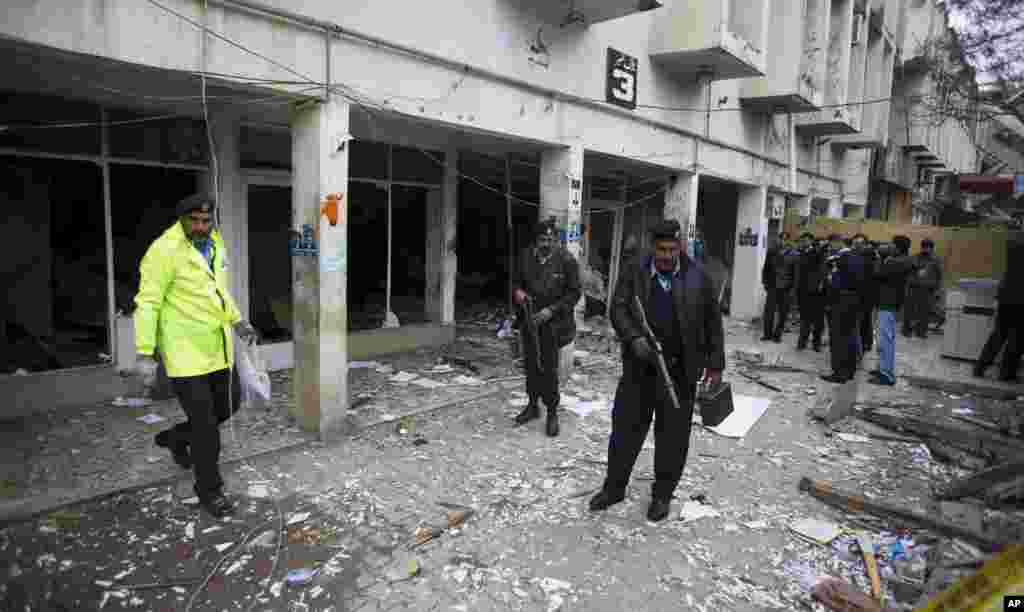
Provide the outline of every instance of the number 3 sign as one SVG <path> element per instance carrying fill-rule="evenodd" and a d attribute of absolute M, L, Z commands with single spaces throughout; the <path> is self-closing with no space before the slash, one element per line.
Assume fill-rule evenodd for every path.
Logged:
<path fill-rule="evenodd" d="M 637 77 L 638 63 L 637 59 L 609 47 L 607 50 L 606 101 L 625 108 L 635 109 L 637 100 Z"/>

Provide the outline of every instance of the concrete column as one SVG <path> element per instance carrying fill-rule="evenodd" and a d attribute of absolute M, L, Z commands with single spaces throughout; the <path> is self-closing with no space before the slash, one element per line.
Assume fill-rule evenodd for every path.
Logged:
<path fill-rule="evenodd" d="M 241 124 L 236 114 L 228 110 L 211 109 L 210 118 L 213 146 L 209 172 L 201 173 L 199 178 L 201 190 L 216 196 L 221 224 L 220 231 L 227 247 L 232 294 L 245 319 L 249 318 L 249 260 L 247 235 L 248 229 L 248 215 L 247 196 L 241 170 L 240 151 Z"/>
<path fill-rule="evenodd" d="M 766 210 L 768 196 L 766 186 L 742 189 L 739 194 L 734 261 L 734 267 L 732 273 L 731 316 L 738 319 L 752 319 L 760 315 L 765 296 L 760 280 L 761 271 L 765 260 L 768 225 Z M 749 243 L 756 239 L 756 246 Z M 753 240 L 746 239 L 752 234 Z"/>
<path fill-rule="evenodd" d="M 293 229 L 301 234 L 312 232 L 314 239 L 313 245 L 299 243 L 302 249 L 293 249 L 293 313 L 295 366 L 293 379 L 295 403 L 291 410 L 303 428 L 310 431 L 319 431 L 323 439 L 346 428 L 347 399 L 347 188 L 348 176 L 349 104 L 336 99 L 296 111 L 292 120 L 292 159 Z M 322 202 L 332 193 L 341 194 L 336 225 L 332 226 L 321 210 Z"/>
<path fill-rule="evenodd" d="M 540 206 L 539 216 L 541 220 L 554 216 L 565 233 L 567 250 L 579 261 L 582 257 L 581 236 L 583 169 L 584 153 L 582 145 L 575 144 L 562 148 L 545 150 L 541 155 Z M 563 381 L 567 379 L 571 372 L 575 347 L 574 342 L 563 349 L 560 360 L 560 377 Z M 585 299 L 581 297 L 575 312 L 577 328 L 582 328 Z"/>
<path fill-rule="evenodd" d="M 663 215 L 665 219 L 674 219 L 679 222 L 687 241 L 695 239 L 699 186 L 699 173 L 681 174 L 669 180 L 669 184 L 665 197 L 665 204 Z"/>
<path fill-rule="evenodd" d="M 427 245 L 427 268 L 426 313 L 428 321 L 454 325 L 454 307 L 457 266 L 457 256 L 455 251 L 457 224 L 457 149 L 451 148 L 446 151 L 444 186 L 442 190 L 433 190 L 428 194 L 427 207 L 428 228 Z"/>
<path fill-rule="evenodd" d="M 829 200 L 828 209 L 828 218 L 839 219 L 843 218 L 843 205 L 841 197 L 834 197 Z"/>
<path fill-rule="evenodd" d="M 793 199 L 792 208 L 796 210 L 799 215 L 802 219 L 806 219 L 810 216 L 812 209 L 812 198 L 809 196 L 800 196 Z"/>

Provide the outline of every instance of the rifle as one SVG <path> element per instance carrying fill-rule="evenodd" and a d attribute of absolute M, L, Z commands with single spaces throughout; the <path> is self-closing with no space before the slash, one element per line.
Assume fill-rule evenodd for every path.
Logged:
<path fill-rule="evenodd" d="M 655 361 L 660 375 L 668 393 L 671 402 L 674 409 L 681 410 L 680 405 L 673 381 L 664 358 L 663 349 L 660 343 L 655 336 L 647 321 L 642 304 L 638 296 L 634 294 L 634 299 L 633 306 L 647 340 L 651 345 L 656 357 Z"/>
<path fill-rule="evenodd" d="M 538 372 L 544 372 L 541 358 L 540 339 L 538 327 L 533 321 L 534 311 L 532 303 L 532 299 L 527 299 L 522 306 L 525 318 L 524 324 L 524 328 L 532 339 L 535 355 L 536 365 Z"/>

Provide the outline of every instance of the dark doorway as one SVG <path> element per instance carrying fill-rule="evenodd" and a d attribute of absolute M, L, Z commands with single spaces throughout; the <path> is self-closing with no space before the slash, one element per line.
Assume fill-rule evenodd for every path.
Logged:
<path fill-rule="evenodd" d="M 731 283 L 735 252 L 735 243 L 739 198 L 739 185 L 704 176 L 699 179 L 697 227 L 704 240 L 705 257 L 704 265 L 714 284 L 716 292 L 723 296 L 722 305 L 727 309 L 731 299 Z"/>
<path fill-rule="evenodd" d="M 110 361 L 108 325 L 108 277 L 106 265 L 106 232 L 101 169 L 94 163 L 60 160 L 34 160 L 0 156 L 0 199 L 4 208 L 4 221 L 0 225 L 0 238 L 8 249 L 0 266 L 0 278 L 7 296 L 0 309 L 0 373 L 33 372 L 101 364 Z"/>
<path fill-rule="evenodd" d="M 380 328 L 385 317 L 387 280 L 387 192 L 385 188 L 374 183 L 349 181 L 348 218 L 348 277 L 347 292 L 349 329 L 353 331 Z"/>
<path fill-rule="evenodd" d="M 259 330 L 265 343 L 292 341 L 292 259 L 289 249 L 290 230 L 292 225 L 291 187 L 274 185 L 249 185 L 247 197 L 249 212 L 248 216 L 250 317 L 252 324 Z"/>

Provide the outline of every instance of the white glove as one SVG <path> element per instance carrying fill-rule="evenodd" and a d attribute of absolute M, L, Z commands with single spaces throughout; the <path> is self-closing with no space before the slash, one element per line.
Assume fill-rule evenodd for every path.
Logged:
<path fill-rule="evenodd" d="M 246 343 L 255 343 L 259 338 L 259 334 L 257 331 L 248 321 L 242 320 L 234 325 L 234 329 L 239 338 Z"/>
<path fill-rule="evenodd" d="M 134 373 L 141 379 L 144 388 L 149 391 L 156 387 L 158 366 L 156 359 L 152 356 L 144 355 L 138 355 Z"/>

